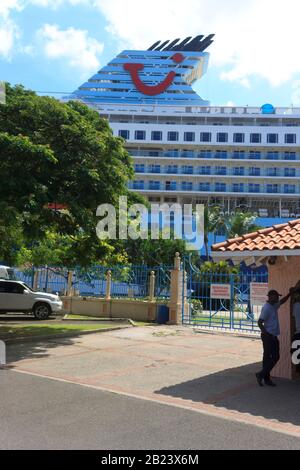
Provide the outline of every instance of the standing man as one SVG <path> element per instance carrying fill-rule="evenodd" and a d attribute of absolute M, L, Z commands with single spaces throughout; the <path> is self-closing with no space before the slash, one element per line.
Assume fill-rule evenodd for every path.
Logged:
<path fill-rule="evenodd" d="M 262 309 L 258 324 L 262 334 L 261 337 L 262 339 L 264 352 L 263 357 L 263 367 L 262 371 L 256 374 L 257 381 L 259 386 L 263 387 L 263 380 L 266 386 L 276 387 L 270 376 L 271 372 L 280 359 L 280 345 L 278 337 L 280 334 L 280 328 L 278 315 L 278 311 L 281 306 L 286 303 L 294 292 L 296 288 L 291 288 L 289 294 L 280 300 L 281 295 L 275 290 L 271 290 L 268 294 L 268 301 Z"/>

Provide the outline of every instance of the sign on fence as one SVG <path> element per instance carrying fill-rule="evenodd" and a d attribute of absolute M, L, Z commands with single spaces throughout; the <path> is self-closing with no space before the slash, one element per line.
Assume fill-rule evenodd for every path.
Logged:
<path fill-rule="evenodd" d="M 251 283 L 250 286 L 250 292 L 251 304 L 254 305 L 262 305 L 266 303 L 267 299 L 268 291 L 268 287 L 269 289 L 268 283 Z"/>
<path fill-rule="evenodd" d="M 229 284 L 211 284 L 211 298 L 214 299 L 219 299 L 230 300 L 231 298 L 231 285 Z"/>

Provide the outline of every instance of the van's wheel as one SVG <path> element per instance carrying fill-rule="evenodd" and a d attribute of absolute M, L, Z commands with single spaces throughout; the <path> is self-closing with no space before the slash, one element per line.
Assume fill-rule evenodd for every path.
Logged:
<path fill-rule="evenodd" d="M 35 305 L 33 311 L 34 317 L 38 320 L 44 320 L 48 319 L 52 312 L 52 311 L 49 305 L 45 303 L 39 303 Z"/>

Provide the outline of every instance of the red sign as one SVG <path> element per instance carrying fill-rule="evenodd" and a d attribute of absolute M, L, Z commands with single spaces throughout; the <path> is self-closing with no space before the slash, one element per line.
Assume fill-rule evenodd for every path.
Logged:
<path fill-rule="evenodd" d="M 66 210 L 68 209 L 68 205 L 64 204 L 56 203 L 50 203 L 45 206 L 46 209 L 58 211 L 62 210 Z"/>
<path fill-rule="evenodd" d="M 176 72 L 173 71 L 168 73 L 166 77 L 162 82 L 157 85 L 153 86 L 148 86 L 140 79 L 139 75 L 139 71 L 144 70 L 144 64 L 134 64 L 126 63 L 123 68 L 130 73 L 133 82 L 138 90 L 142 93 L 149 96 L 155 96 L 160 94 L 167 90 L 171 86 L 176 75 Z M 172 58 L 173 61 L 178 64 L 182 62 L 186 58 L 180 53 L 176 53 Z"/>
<path fill-rule="evenodd" d="M 229 284 L 212 284 L 211 287 L 211 298 L 214 299 L 230 300 L 231 298 L 231 285 Z"/>

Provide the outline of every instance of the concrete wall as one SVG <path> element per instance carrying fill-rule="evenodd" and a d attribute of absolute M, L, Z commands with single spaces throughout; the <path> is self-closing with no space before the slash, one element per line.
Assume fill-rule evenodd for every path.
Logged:
<path fill-rule="evenodd" d="M 139 301 L 124 299 L 114 299 L 108 300 L 96 298 L 68 297 L 63 297 L 64 307 L 64 312 L 79 315 L 93 316 L 99 318 L 126 318 L 134 320 L 147 322 L 156 321 L 159 303 L 147 301 Z"/>
<path fill-rule="evenodd" d="M 300 257 L 295 256 L 291 257 L 278 257 L 275 266 L 269 266 L 269 285 L 270 289 L 275 289 L 283 295 L 288 294 L 290 288 L 297 284 L 300 278 Z M 281 333 L 280 338 L 281 360 L 273 371 L 273 376 L 290 379 L 293 378 L 294 372 L 294 368 L 292 364 L 290 350 L 293 331 L 292 329 L 291 304 L 289 300 L 287 303 L 280 308 L 279 314 Z"/>

